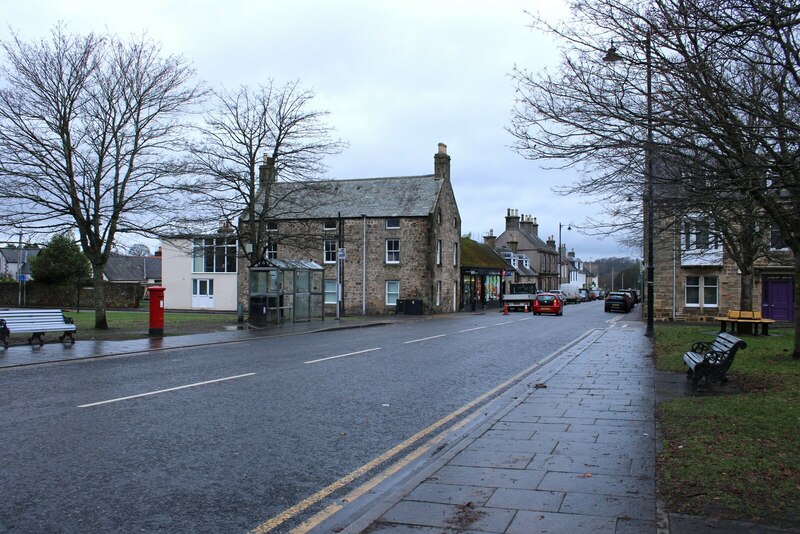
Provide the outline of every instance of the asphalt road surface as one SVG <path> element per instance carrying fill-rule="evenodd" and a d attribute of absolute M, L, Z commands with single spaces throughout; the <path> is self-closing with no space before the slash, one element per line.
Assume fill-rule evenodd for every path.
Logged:
<path fill-rule="evenodd" d="M 0 372 L 0 532 L 267 532 L 287 532 L 372 474 L 371 468 L 352 473 L 499 386 L 592 328 L 604 327 L 613 316 L 604 312 L 601 301 L 567 306 L 563 317 L 497 313 L 443 316 L 420 322 L 240 342 L 87 361 L 12 369 Z M 402 455 L 389 452 L 387 462 L 373 462 L 382 469 Z"/>

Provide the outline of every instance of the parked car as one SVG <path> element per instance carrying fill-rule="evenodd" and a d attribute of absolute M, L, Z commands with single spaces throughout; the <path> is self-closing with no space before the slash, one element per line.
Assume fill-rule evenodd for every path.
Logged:
<path fill-rule="evenodd" d="M 627 295 L 629 299 L 629 305 L 632 309 L 638 301 L 637 296 L 638 296 L 636 291 L 632 289 L 621 289 L 616 292 L 623 293 Z"/>
<path fill-rule="evenodd" d="M 610 312 L 614 311 L 628 313 L 632 307 L 631 297 L 627 293 L 621 292 L 611 292 L 606 296 L 605 301 L 604 308 L 606 312 Z"/>
<path fill-rule="evenodd" d="M 588 302 L 590 299 L 590 294 L 588 289 L 584 288 L 579 288 L 579 293 L 580 301 L 583 302 Z"/>
<path fill-rule="evenodd" d="M 551 313 L 559 316 L 563 315 L 564 302 L 558 294 L 552 293 L 540 293 L 536 295 L 533 306 L 533 311 L 534 315 L 540 315 L 543 313 Z"/>
<path fill-rule="evenodd" d="M 641 300 L 640 295 L 638 290 L 634 288 L 625 288 L 627 289 L 622 289 L 619 291 L 630 292 L 632 295 L 634 300 L 634 304 L 639 303 Z"/>

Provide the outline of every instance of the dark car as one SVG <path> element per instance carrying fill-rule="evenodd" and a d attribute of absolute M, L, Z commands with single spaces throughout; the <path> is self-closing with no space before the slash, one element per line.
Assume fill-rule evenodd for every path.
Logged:
<path fill-rule="evenodd" d="M 604 306 L 605 312 L 610 312 L 614 311 L 628 313 L 632 307 L 631 297 L 627 293 L 621 292 L 611 292 L 606 297 Z"/>
<path fill-rule="evenodd" d="M 533 304 L 533 311 L 534 315 L 540 315 L 543 313 L 551 313 L 559 316 L 563 315 L 564 302 L 562 300 L 559 295 L 552 293 L 540 293 L 537 294 Z"/>
<path fill-rule="evenodd" d="M 633 308 L 638 301 L 638 294 L 635 290 L 631 289 L 621 289 L 616 291 L 627 295 L 629 300 L 629 308 Z"/>

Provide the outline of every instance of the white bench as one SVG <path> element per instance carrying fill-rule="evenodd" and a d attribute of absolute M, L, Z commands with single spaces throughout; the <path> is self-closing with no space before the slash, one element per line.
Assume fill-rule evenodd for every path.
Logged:
<path fill-rule="evenodd" d="M 9 345 L 8 338 L 12 333 L 27 332 L 33 333 L 27 343 L 32 344 L 34 339 L 38 340 L 41 347 L 44 343 L 44 332 L 63 332 L 59 339 L 63 343 L 67 337 L 72 345 L 75 341 L 73 336 L 77 329 L 72 319 L 64 316 L 60 309 L 10 309 L 8 310 L 0 310 L 0 341 L 7 349 Z"/>

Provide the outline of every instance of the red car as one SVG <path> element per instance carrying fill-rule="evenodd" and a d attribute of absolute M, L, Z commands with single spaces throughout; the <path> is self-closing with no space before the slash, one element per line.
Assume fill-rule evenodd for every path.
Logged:
<path fill-rule="evenodd" d="M 543 313 L 551 313 L 559 316 L 563 315 L 564 302 L 559 296 L 553 293 L 538 293 L 533 303 L 533 311 L 534 315 L 540 315 Z"/>

